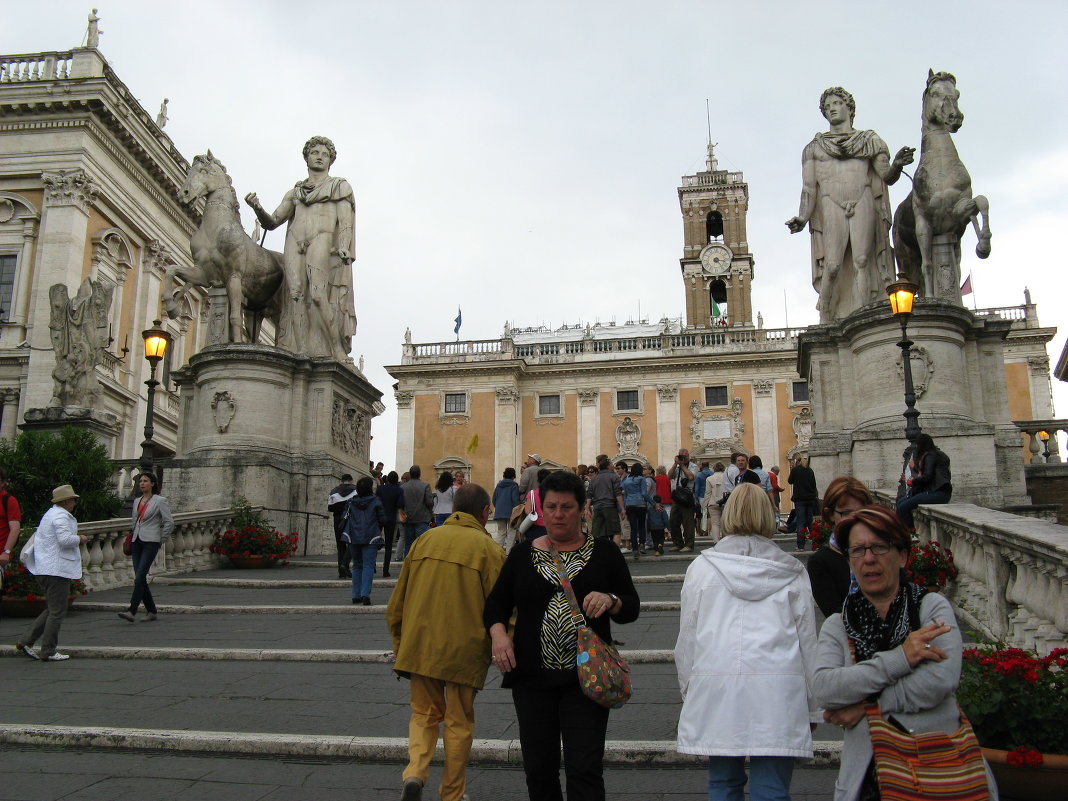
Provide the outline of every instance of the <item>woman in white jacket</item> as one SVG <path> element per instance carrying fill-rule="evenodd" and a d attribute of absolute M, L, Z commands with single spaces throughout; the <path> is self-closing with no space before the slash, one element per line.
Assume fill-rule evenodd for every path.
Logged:
<path fill-rule="evenodd" d="M 678 752 L 709 756 L 709 801 L 742 801 L 746 784 L 745 757 L 750 757 L 749 789 L 751 801 L 787 801 L 795 758 L 812 758 L 811 730 L 820 719 L 811 688 L 817 641 L 813 600 L 807 575 L 798 559 L 782 551 L 771 539 L 775 534 L 774 514 L 766 493 L 757 485 L 743 483 L 732 492 L 722 512 L 723 537 L 714 549 L 705 550 L 688 568 L 682 591 L 682 610 L 675 659 L 684 704 L 678 727 Z"/>

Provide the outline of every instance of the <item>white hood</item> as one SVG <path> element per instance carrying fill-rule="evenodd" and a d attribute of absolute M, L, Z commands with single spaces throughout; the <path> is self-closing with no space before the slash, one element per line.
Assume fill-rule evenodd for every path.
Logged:
<path fill-rule="evenodd" d="M 762 600 L 785 588 L 805 571 L 798 558 L 786 553 L 768 538 L 757 535 L 747 536 L 727 535 L 712 549 L 707 549 L 701 553 L 701 558 L 707 560 L 707 566 L 717 573 L 732 595 L 743 600 L 752 601 Z"/>

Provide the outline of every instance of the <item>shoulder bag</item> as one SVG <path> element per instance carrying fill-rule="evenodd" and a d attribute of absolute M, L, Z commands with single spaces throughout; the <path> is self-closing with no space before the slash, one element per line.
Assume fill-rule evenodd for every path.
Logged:
<path fill-rule="evenodd" d="M 577 668 L 580 686 L 585 695 L 599 705 L 609 708 L 620 708 L 631 698 L 632 690 L 629 666 L 615 647 L 605 642 L 587 625 L 557 550 L 550 545 L 550 552 L 563 590 L 569 602 L 577 633 Z"/>
<path fill-rule="evenodd" d="M 865 709 L 872 745 L 874 769 L 880 801 L 989 801 L 990 797 L 986 771 L 979 743 L 967 717 L 958 705 L 960 727 L 951 734 L 940 731 L 913 734 L 883 716 L 877 704 L 871 703 Z M 849 644 L 855 665 L 856 661 L 852 640 Z"/>

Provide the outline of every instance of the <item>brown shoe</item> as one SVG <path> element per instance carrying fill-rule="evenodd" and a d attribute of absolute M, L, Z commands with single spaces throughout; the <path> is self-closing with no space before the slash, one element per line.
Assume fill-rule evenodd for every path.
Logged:
<path fill-rule="evenodd" d="M 412 777 L 404 781 L 401 799 L 401 801 L 421 801 L 422 795 L 423 782 L 420 779 Z"/>
<path fill-rule="evenodd" d="M 150 622 L 158 620 L 156 613 L 146 613 L 140 620 L 140 622 Z"/>

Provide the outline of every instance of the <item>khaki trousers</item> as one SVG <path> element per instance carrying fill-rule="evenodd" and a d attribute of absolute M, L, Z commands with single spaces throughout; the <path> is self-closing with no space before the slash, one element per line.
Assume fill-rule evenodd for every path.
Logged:
<path fill-rule="evenodd" d="M 466 787 L 465 771 L 473 741 L 475 688 L 432 678 L 412 673 L 411 678 L 411 715 L 409 727 L 409 762 L 402 775 L 403 780 L 416 777 L 426 785 L 431 760 L 435 751 L 439 734 L 439 725 L 444 721 L 444 765 L 439 792 L 440 801 L 461 801 Z"/>

